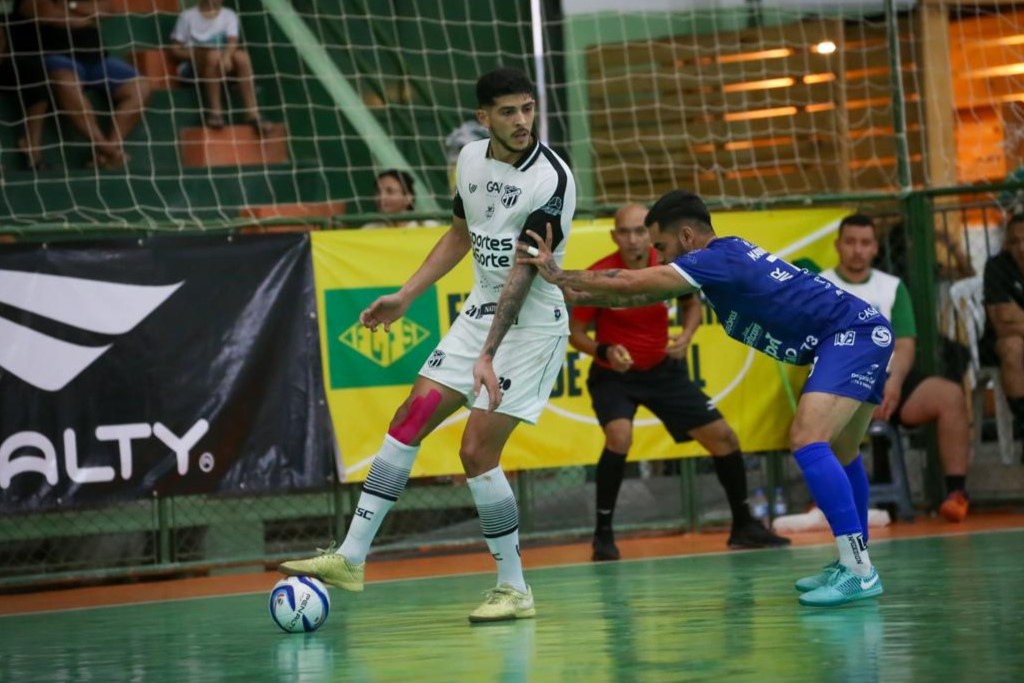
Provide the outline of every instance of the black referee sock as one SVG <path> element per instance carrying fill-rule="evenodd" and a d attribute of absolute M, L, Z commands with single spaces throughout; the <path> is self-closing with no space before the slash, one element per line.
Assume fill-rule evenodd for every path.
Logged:
<path fill-rule="evenodd" d="M 618 495 L 624 475 L 627 454 L 617 453 L 606 448 L 602 452 L 596 468 L 596 503 L 597 513 L 596 534 L 610 533 L 612 529 L 612 520 Z"/>
<path fill-rule="evenodd" d="M 946 476 L 945 479 L 947 495 L 956 491 L 965 492 L 966 475 L 953 475 L 951 476 Z"/>
<path fill-rule="evenodd" d="M 726 494 L 732 514 L 734 525 L 753 519 L 747 504 L 747 484 L 745 466 L 741 451 L 737 451 L 723 456 L 713 456 L 712 460 L 714 464 L 716 474 Z"/>

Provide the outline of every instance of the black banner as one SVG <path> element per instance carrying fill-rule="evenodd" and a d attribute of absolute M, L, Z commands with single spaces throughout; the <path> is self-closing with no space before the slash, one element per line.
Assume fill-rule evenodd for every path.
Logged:
<path fill-rule="evenodd" d="M 159 238 L 142 241 L 0 247 L 0 513 L 102 504 L 158 495 L 224 492 L 271 492 L 324 486 L 333 470 L 333 441 L 324 396 L 309 238 L 305 234 L 245 237 Z"/>

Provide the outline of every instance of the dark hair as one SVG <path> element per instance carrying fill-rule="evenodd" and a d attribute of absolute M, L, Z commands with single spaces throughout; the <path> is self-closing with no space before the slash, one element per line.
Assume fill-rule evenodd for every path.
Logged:
<path fill-rule="evenodd" d="M 1020 223 L 1024 223 L 1024 213 L 1017 213 L 1010 216 L 1007 220 L 1005 226 L 1007 232 L 1011 226 Z"/>
<path fill-rule="evenodd" d="M 853 227 L 870 227 L 873 231 L 875 228 L 874 221 L 871 217 L 864 214 L 852 214 L 842 219 L 838 228 L 837 236 L 841 236 L 843 229 L 848 226 Z"/>
<path fill-rule="evenodd" d="M 476 83 L 476 94 L 479 107 L 493 106 L 497 98 L 508 95 L 517 95 L 522 94 L 535 96 L 535 90 L 534 85 L 527 75 L 520 70 L 509 68 L 498 68 L 482 75 Z"/>
<path fill-rule="evenodd" d="M 645 225 L 649 227 L 658 222 L 661 230 L 674 229 L 680 222 L 695 228 L 703 232 L 713 232 L 710 213 L 704 201 L 696 194 L 681 190 L 674 190 L 667 193 L 657 200 L 648 213 L 645 219 Z"/>
<path fill-rule="evenodd" d="M 388 169 L 380 173 L 375 177 L 378 181 L 386 177 L 394 178 L 400 185 L 405 193 L 410 196 L 409 210 L 413 210 L 415 206 L 415 200 L 414 179 L 408 172 L 397 169 Z"/>

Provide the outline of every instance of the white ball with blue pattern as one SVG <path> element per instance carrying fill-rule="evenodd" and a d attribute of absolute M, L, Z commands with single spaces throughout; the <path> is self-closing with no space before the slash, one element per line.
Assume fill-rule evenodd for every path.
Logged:
<path fill-rule="evenodd" d="M 269 601 L 270 614 L 275 623 L 284 631 L 292 633 L 312 632 L 319 628 L 327 619 L 330 609 L 330 600 L 327 590 L 323 584 L 315 578 L 303 576 L 295 576 L 283 579 L 276 584 L 270 594 Z"/>

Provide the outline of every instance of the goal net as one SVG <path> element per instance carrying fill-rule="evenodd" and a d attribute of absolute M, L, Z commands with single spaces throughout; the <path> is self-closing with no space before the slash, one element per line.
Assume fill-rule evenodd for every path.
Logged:
<path fill-rule="evenodd" d="M 22 38 L 39 30 L 38 20 L 23 16 L 23 2 L 8 0 L 0 92 L 0 233 L 97 229 L 194 230 L 301 221 L 338 227 L 376 220 L 376 176 L 395 168 L 412 175 L 416 199 L 405 218 L 446 218 L 450 211 L 450 172 L 460 146 L 485 134 L 474 121 L 476 76 L 499 65 L 520 67 L 543 84 L 540 135 L 569 160 L 577 177 L 580 209 L 598 212 L 625 201 L 650 201 L 669 189 L 682 186 L 724 205 L 753 204 L 780 197 L 800 198 L 1001 180 L 1024 163 L 1024 2 L 913 0 L 639 0 L 625 5 L 607 0 L 445 0 L 344 0 L 227 0 L 240 19 L 241 42 L 254 72 L 254 92 L 264 126 L 252 126 L 239 67 L 222 94 L 222 118 L 218 120 L 206 76 L 176 59 L 171 46 L 179 14 L 194 0 L 106 0 L 110 13 L 96 19 L 104 51 L 138 70 L 149 92 L 139 118 L 123 110 L 125 94 L 116 78 L 80 88 L 84 104 L 72 106 L 65 81 L 57 85 L 48 55 L 42 83 L 30 81 L 33 48 Z M 105 153 L 102 140 L 113 138 L 124 131 L 123 158 Z M 90 138 L 82 113 L 93 112 L 97 134 Z"/>

